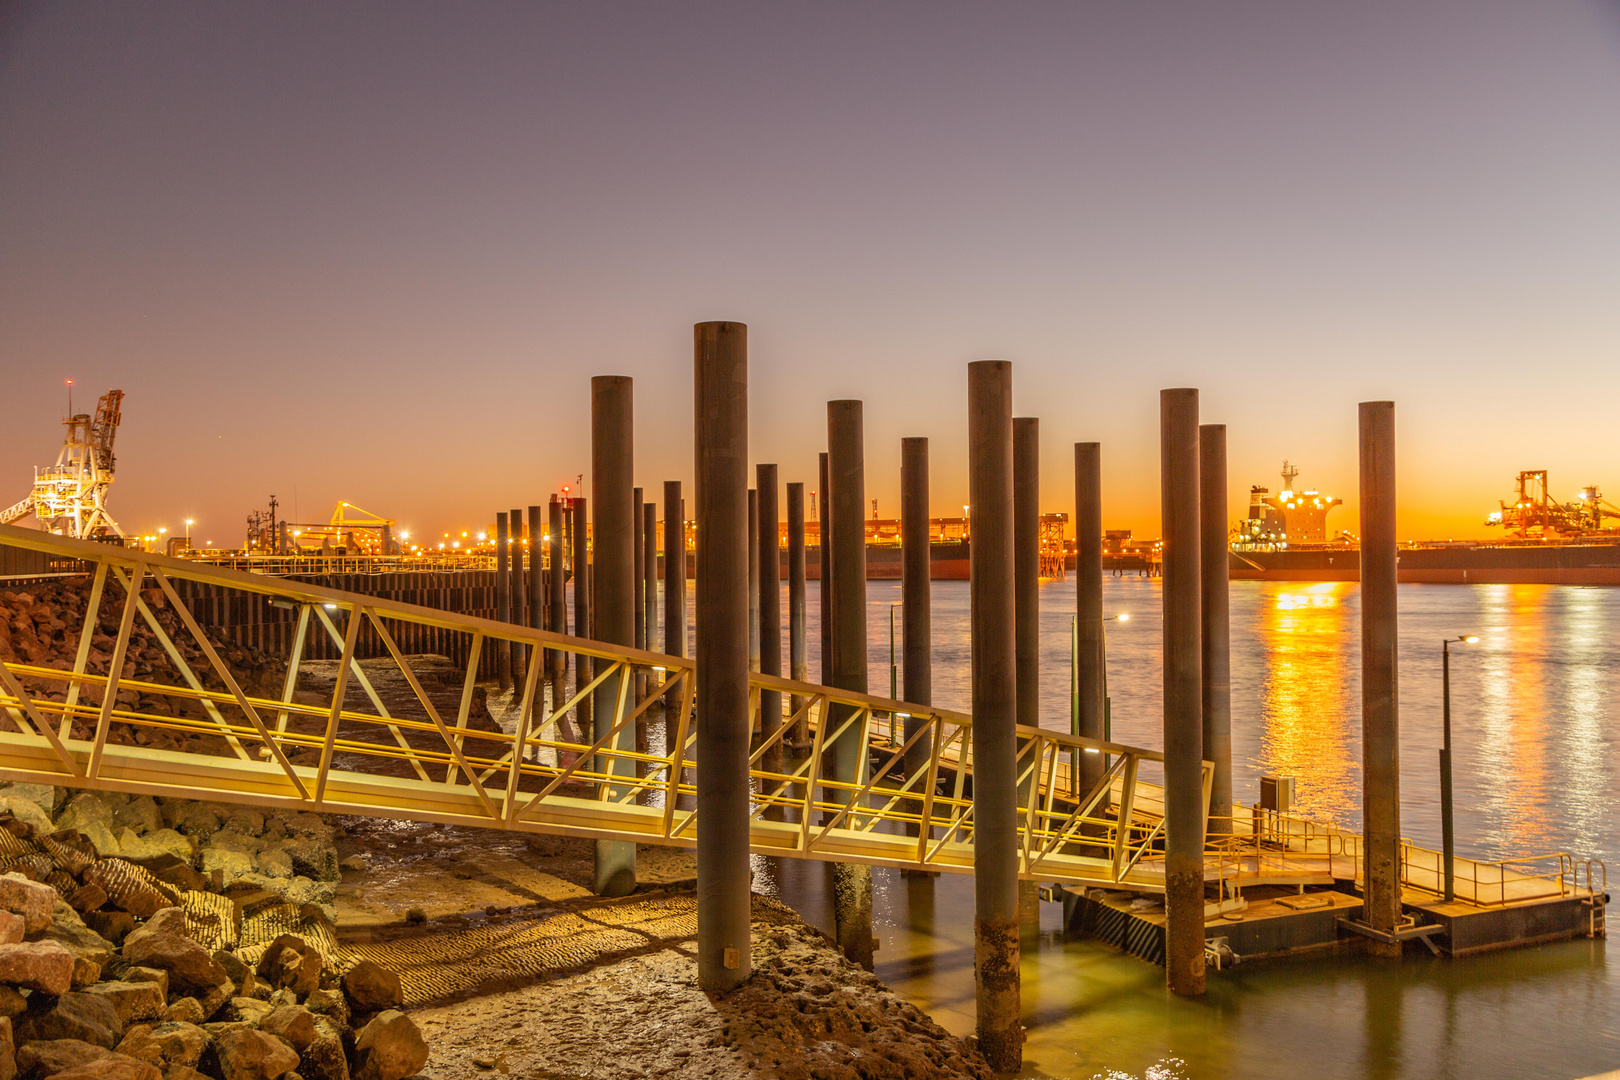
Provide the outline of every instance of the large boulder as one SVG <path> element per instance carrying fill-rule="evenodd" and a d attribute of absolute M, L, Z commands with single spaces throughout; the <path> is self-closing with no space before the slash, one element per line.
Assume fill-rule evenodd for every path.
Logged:
<path fill-rule="evenodd" d="M 45 810 L 32 800 L 8 795 L 0 796 L 0 810 L 9 811 L 17 821 L 24 822 L 39 835 L 44 835 L 54 830 L 54 826 Z"/>
<path fill-rule="evenodd" d="M 146 1020 L 163 1020 L 167 1014 L 167 1004 L 163 986 L 153 982 L 110 981 L 97 983 L 85 988 L 84 992 L 102 997 L 112 1003 L 117 1013 L 121 1024 L 126 1027 L 134 1022 Z"/>
<path fill-rule="evenodd" d="M 228 978 L 224 970 L 200 944 L 177 933 L 158 931 L 148 932 L 144 927 L 129 934 L 123 945 L 123 957 L 132 964 L 163 969 L 169 973 L 171 988 L 206 992 L 227 982 Z"/>
<path fill-rule="evenodd" d="M 42 931 L 49 926 L 58 895 L 54 889 L 47 885 L 33 881 L 21 874 L 14 871 L 0 876 L 0 909 L 21 915 L 25 921 L 25 933 L 32 934 Z"/>
<path fill-rule="evenodd" d="M 25 920 L 21 915 L 8 911 L 0 911 L 0 944 L 12 944 L 22 941 L 25 931 Z"/>
<path fill-rule="evenodd" d="M 162 829 L 162 817 L 155 800 L 149 796 L 137 796 L 113 810 L 113 824 L 115 828 L 129 830 L 137 834 L 143 834 Z"/>
<path fill-rule="evenodd" d="M 6 784 L 0 790 L 0 795 L 8 799 L 21 799 L 31 803 L 47 816 L 54 815 L 61 802 L 65 790 L 49 785 L 12 782 Z"/>
<path fill-rule="evenodd" d="M 86 986 L 96 981 L 113 956 L 114 945 L 80 921 L 77 914 L 65 904 L 60 904 L 54 914 L 52 923 L 40 940 L 54 942 L 74 956 L 73 986 L 78 987 Z"/>
<path fill-rule="evenodd" d="M 117 1047 L 117 1052 L 137 1058 L 166 1070 L 174 1066 L 196 1067 L 209 1043 L 209 1036 L 200 1026 L 184 1022 L 169 1022 L 155 1025 L 139 1024 L 129 1030 Z"/>
<path fill-rule="evenodd" d="M 285 1005 L 273 1009 L 258 1022 L 259 1030 L 280 1038 L 301 1054 L 308 1048 L 315 1038 L 314 1014 L 301 1005 Z"/>
<path fill-rule="evenodd" d="M 114 811 L 102 797 L 94 792 L 83 791 L 73 795 L 55 821 L 55 831 L 75 829 L 85 833 L 88 827 L 99 826 L 102 831 L 110 830 L 114 822 Z"/>
<path fill-rule="evenodd" d="M 30 1000 L 30 1008 L 15 1024 L 20 1041 L 74 1039 L 110 1049 L 116 1045 L 122 1033 L 123 1026 L 112 1002 L 103 997 L 83 992 L 67 992 L 52 1001 L 42 995 Z"/>
<path fill-rule="evenodd" d="M 293 869 L 296 874 L 323 881 L 338 882 L 341 877 L 336 850 L 328 841 L 309 836 L 296 836 L 274 845 L 290 858 Z"/>
<path fill-rule="evenodd" d="M 298 935 L 284 934 L 274 939 L 261 957 L 254 974 L 273 989 L 289 988 L 300 1001 L 318 987 L 323 961 L 320 952 Z"/>
<path fill-rule="evenodd" d="M 206 847 L 200 853 L 201 869 L 204 874 L 219 873 L 222 884 L 227 887 L 233 884 L 245 874 L 255 873 L 256 863 L 253 855 L 225 848 Z"/>
<path fill-rule="evenodd" d="M 16 1055 L 17 1068 L 23 1080 L 39 1080 L 97 1059 L 110 1056 L 112 1052 L 101 1046 L 75 1039 L 55 1039 L 26 1042 L 19 1046 Z"/>
<path fill-rule="evenodd" d="M 342 986 L 353 1014 L 363 1014 L 383 1011 L 403 1004 L 401 981 L 396 973 L 370 960 L 361 960 L 342 977 Z"/>
<path fill-rule="evenodd" d="M 308 1047 L 301 1053 L 298 1071 L 304 1080 L 349 1080 L 349 1072 L 341 1027 L 325 1016 L 315 1016 L 314 1021 L 314 1037 Z"/>
<path fill-rule="evenodd" d="M 175 858 L 188 863 L 193 856 L 193 847 L 190 840 L 175 830 L 159 828 L 143 835 L 125 827 L 114 834 L 121 857 L 138 862 L 168 857 Z"/>
<path fill-rule="evenodd" d="M 0 983 L 40 991 L 53 995 L 64 994 L 71 988 L 75 965 L 74 955 L 56 942 L 23 942 L 0 946 Z"/>
<path fill-rule="evenodd" d="M 218 1037 L 216 1046 L 219 1063 L 224 1080 L 276 1080 L 299 1066 L 299 1055 L 279 1039 L 248 1027 L 237 1027 L 224 1032 Z"/>
<path fill-rule="evenodd" d="M 154 1066 L 125 1056 L 113 1054 L 55 1074 L 59 1080 L 164 1080 L 162 1073 Z"/>
<path fill-rule="evenodd" d="M 9 1018 L 0 1017 L 0 1080 L 13 1080 L 17 1071 L 15 1056 L 15 1046 L 11 1022 Z"/>
<path fill-rule="evenodd" d="M 388 1010 L 376 1016 L 356 1036 L 356 1053 L 358 1065 L 355 1073 L 357 1080 L 403 1080 L 418 1073 L 427 1062 L 429 1050 L 417 1026 L 407 1015 L 396 1010 Z"/>

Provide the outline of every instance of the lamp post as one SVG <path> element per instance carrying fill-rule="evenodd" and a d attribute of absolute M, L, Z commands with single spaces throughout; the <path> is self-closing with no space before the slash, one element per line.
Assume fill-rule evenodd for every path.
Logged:
<path fill-rule="evenodd" d="M 192 546 L 191 541 L 191 528 L 194 523 L 194 519 L 187 518 L 185 522 L 186 529 L 185 534 L 185 549 L 190 550 Z"/>
<path fill-rule="evenodd" d="M 1443 898 L 1447 903 L 1454 899 L 1454 827 L 1452 789 L 1451 724 L 1449 664 L 1449 645 L 1453 643 L 1473 644 L 1479 641 L 1478 636 L 1467 635 L 1443 639 L 1442 649 L 1443 711 L 1443 744 L 1439 753 L 1440 770 L 1443 862 L 1444 887 Z"/>

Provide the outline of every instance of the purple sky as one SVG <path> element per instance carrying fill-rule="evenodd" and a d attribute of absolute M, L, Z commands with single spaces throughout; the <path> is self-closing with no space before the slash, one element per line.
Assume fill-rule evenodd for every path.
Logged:
<path fill-rule="evenodd" d="M 237 545 L 243 516 L 273 491 L 309 521 L 346 498 L 426 534 L 486 520 L 588 470 L 588 377 L 609 372 L 636 377 L 638 482 L 691 477 L 691 323 L 721 317 L 750 323 L 755 457 L 812 486 L 829 397 L 866 400 L 868 493 L 896 512 L 900 436 L 932 436 L 935 513 L 956 513 L 965 498 L 965 363 L 987 356 L 1014 360 L 1018 412 L 1042 417 L 1044 503 L 1071 510 L 1073 441 L 1103 441 L 1108 525 L 1157 535 L 1157 389 L 1201 386 L 1206 421 L 1230 424 L 1233 514 L 1291 458 L 1306 485 L 1348 498 L 1329 523 L 1354 529 L 1356 401 L 1390 396 L 1399 402 L 1403 537 L 1471 536 L 1520 468 L 1550 468 L 1557 496 L 1594 482 L 1620 497 L 1620 9 L 1614 3 L 1469 3 L 1445 4 L 648 4 L 26 4 L 0 10 L 0 505 L 19 497 L 59 445 L 63 377 L 75 377 L 82 403 L 111 385 L 127 391 L 113 510 L 131 532 L 198 518 L 197 536 Z"/>

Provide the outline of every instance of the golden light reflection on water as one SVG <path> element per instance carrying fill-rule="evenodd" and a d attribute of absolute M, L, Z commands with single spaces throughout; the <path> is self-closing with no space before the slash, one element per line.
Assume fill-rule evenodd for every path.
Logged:
<path fill-rule="evenodd" d="M 1478 707 L 1474 723 L 1463 722 L 1454 706 L 1453 733 L 1459 763 L 1473 768 L 1459 768 L 1456 803 L 1462 813 L 1479 812 L 1488 823 L 1484 834 L 1468 838 L 1483 848 L 1529 854 L 1556 847 L 1550 808 L 1551 789 L 1545 741 L 1546 727 L 1554 710 L 1544 670 L 1533 659 L 1545 656 L 1551 647 L 1544 587 L 1531 585 L 1483 585 L 1482 614 L 1488 626 L 1477 649 L 1470 655 L 1457 648 L 1452 658 L 1454 703 L 1468 683 L 1467 668 L 1477 669 Z M 1477 732 L 1472 740 L 1462 737 Z"/>
<path fill-rule="evenodd" d="M 1359 728 L 1348 721 L 1360 717 L 1344 708 L 1354 634 L 1359 624 L 1347 600 L 1357 588 L 1351 583 L 1279 583 L 1266 590 L 1256 613 L 1257 629 L 1269 662 L 1260 680 L 1260 712 L 1264 725 L 1259 751 L 1260 772 L 1296 777 L 1297 809 L 1303 814 L 1344 820 L 1358 811 L 1360 798 Z"/>

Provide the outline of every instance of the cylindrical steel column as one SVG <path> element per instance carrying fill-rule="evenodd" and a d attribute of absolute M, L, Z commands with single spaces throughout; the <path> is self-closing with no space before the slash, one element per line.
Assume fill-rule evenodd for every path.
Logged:
<path fill-rule="evenodd" d="M 663 547 L 664 569 L 664 605 L 663 650 L 666 654 L 683 657 L 687 654 L 686 580 L 686 560 L 682 485 L 680 481 L 664 481 L 664 530 Z"/>
<path fill-rule="evenodd" d="M 1104 738 L 1104 717 L 1105 655 L 1102 589 L 1102 549 L 1100 443 L 1075 443 L 1076 627 L 1076 681 L 1078 698 L 1073 735 L 1097 739 Z M 1073 764 L 1076 773 L 1075 796 L 1085 796 L 1102 780 L 1104 769 L 1102 754 L 1081 752 Z"/>
<path fill-rule="evenodd" d="M 647 634 L 647 613 L 643 580 L 644 552 L 644 534 L 641 526 L 642 520 L 643 488 L 634 487 L 632 497 L 632 510 L 630 530 L 633 538 L 633 551 L 632 555 L 634 604 L 634 647 L 643 649 L 647 648 L 649 641 Z"/>
<path fill-rule="evenodd" d="M 698 967 L 701 988 L 724 992 L 742 983 L 750 974 L 749 747 L 749 685 L 747 623 L 747 489 L 748 375 L 746 325 L 714 321 L 695 326 L 695 378 L 696 522 L 703 560 L 696 583 L 696 691 Z"/>
<path fill-rule="evenodd" d="M 590 537 L 587 525 L 588 511 L 588 500 L 583 496 L 572 498 L 570 518 L 572 547 L 574 618 L 574 637 L 591 638 L 593 631 L 592 602 L 592 568 L 590 564 Z M 582 692 L 591 680 L 589 661 L 582 657 L 575 656 L 575 694 Z M 577 708 L 577 717 L 582 732 L 592 730 L 592 700 L 586 695 Z"/>
<path fill-rule="evenodd" d="M 781 676 L 780 550 L 779 545 L 779 520 L 777 500 L 778 470 L 776 464 L 757 464 L 756 469 L 756 546 L 759 671 L 764 674 Z M 780 691 L 761 691 L 761 741 L 768 741 L 780 732 L 782 724 L 782 703 Z M 761 757 L 761 765 L 768 771 L 780 772 L 784 757 L 783 748 L 779 743 Z"/>
<path fill-rule="evenodd" d="M 1166 854 L 1166 967 L 1169 989 L 1183 995 L 1203 994 L 1205 985 L 1203 848 L 1205 819 L 1202 792 L 1202 712 L 1198 390 L 1182 388 L 1161 390 L 1161 526 L 1163 538 L 1163 717 Z"/>
<path fill-rule="evenodd" d="M 511 609 L 510 531 L 507 512 L 496 513 L 495 543 L 496 552 L 496 621 L 505 623 L 510 621 Z M 512 654 L 505 642 L 496 642 L 496 670 L 499 688 L 503 692 L 512 689 Z"/>
<path fill-rule="evenodd" d="M 633 551 L 637 534 L 633 480 L 633 379 L 625 376 L 597 376 L 592 378 L 592 460 L 594 576 L 593 589 L 596 640 L 633 647 L 636 642 L 636 568 Z M 635 842 L 596 840 L 594 891 L 601 896 L 625 896 L 635 888 L 636 850 Z M 603 739 L 616 720 L 622 674 L 606 680 L 595 690 L 593 740 Z M 595 767 L 598 772 L 635 776 L 635 762 L 599 753 Z M 635 751 L 634 730 L 621 730 L 608 745 L 620 751 Z M 610 785 L 606 794 L 611 801 L 624 793 Z"/>
<path fill-rule="evenodd" d="M 1200 426 L 1202 649 L 1202 757 L 1214 765 L 1211 781 L 1208 832 L 1225 834 L 1231 832 L 1233 807 L 1232 791 L 1229 597 L 1229 554 L 1227 506 L 1226 426 L 1210 424 Z"/>
<path fill-rule="evenodd" d="M 510 592 L 511 602 L 509 621 L 517 625 L 527 625 L 526 608 L 527 589 L 525 571 L 525 535 L 523 510 L 515 508 L 509 512 L 510 544 Z M 509 642 L 512 675 L 515 685 L 522 686 L 526 675 L 526 658 L 524 646 L 519 642 Z"/>
<path fill-rule="evenodd" d="M 651 651 L 657 651 L 659 638 L 658 615 L 658 590 L 657 503 L 647 502 L 641 505 L 642 523 L 642 553 L 641 579 L 644 592 L 643 607 L 645 613 L 646 627 L 643 647 Z"/>
<path fill-rule="evenodd" d="M 748 584 L 750 663 L 751 671 L 759 672 L 760 658 L 760 625 L 758 588 L 759 576 L 758 553 L 758 510 L 756 489 L 750 488 L 748 492 Z"/>
<path fill-rule="evenodd" d="M 1012 421 L 1013 453 L 1013 485 L 1017 716 L 1019 725 L 1039 727 L 1039 657 L 1040 653 L 1039 614 L 1039 419 L 1032 417 L 1017 417 Z"/>
<path fill-rule="evenodd" d="M 549 562 L 547 627 L 554 633 L 567 634 L 566 583 L 567 579 L 566 562 L 564 555 L 564 504 L 555 493 L 548 502 L 548 556 Z M 552 678 L 560 681 L 566 673 L 567 653 L 555 649 L 550 654 L 550 673 Z M 561 685 L 554 688 L 554 704 L 561 704 Z"/>
<path fill-rule="evenodd" d="M 929 518 L 929 443 L 927 437 L 902 438 L 901 469 L 901 535 L 903 642 L 903 700 L 911 704 L 931 705 L 931 544 Z M 932 751 L 931 739 L 924 734 L 906 751 L 904 765 L 908 779 L 927 770 Z M 928 721 L 907 716 L 903 727 L 908 744 L 919 728 L 929 727 Z"/>
<path fill-rule="evenodd" d="M 1361 593 L 1363 718 L 1364 920 L 1371 929 L 1393 934 L 1401 916 L 1397 661 L 1397 572 L 1394 402 L 1387 401 L 1362 402 L 1359 407 L 1361 548 Z M 1370 942 L 1373 954 L 1399 957 L 1402 948 L 1398 943 Z"/>
<path fill-rule="evenodd" d="M 823 547 L 824 570 L 830 561 L 834 594 L 829 685 L 844 689 L 867 693 L 866 576 L 863 403 L 855 399 L 828 402 L 828 471 L 831 541 Z M 834 913 L 837 941 L 846 958 L 870 971 L 873 966 L 871 870 L 867 865 L 839 863 L 834 866 Z M 827 750 L 829 777 L 845 784 L 864 785 L 868 752 L 861 725 L 853 724 Z M 837 730 L 853 710 L 848 705 L 827 710 L 829 730 Z M 848 803 L 854 792 L 838 788 L 825 796 L 832 801 Z"/>
<path fill-rule="evenodd" d="M 789 650 L 790 678 L 801 682 L 809 682 L 807 647 L 804 484 L 800 481 L 786 484 L 788 539 L 789 624 Z M 806 741 L 807 719 L 800 721 L 788 738 L 792 743 L 801 744 Z M 791 714 L 797 715 L 804 703 L 803 697 L 793 695 L 790 705 Z"/>
<path fill-rule="evenodd" d="M 830 686 L 833 594 L 831 588 L 829 472 L 828 454 L 824 452 L 819 455 L 819 476 L 820 490 L 817 509 L 818 525 L 818 611 L 820 649 L 819 664 L 820 684 Z"/>
<path fill-rule="evenodd" d="M 975 982 L 979 1046 L 992 1068 L 1001 1073 L 1017 1073 L 1022 1063 L 1020 944 L 1018 891 L 1019 851 L 1016 775 L 1017 680 L 1016 675 L 1012 399 L 1012 363 L 987 359 L 968 365 L 970 570 L 975 927 Z"/>
<path fill-rule="evenodd" d="M 529 563 L 530 568 L 527 580 L 527 626 L 533 629 L 545 628 L 546 576 L 544 572 L 542 555 L 545 531 L 542 506 L 530 505 L 527 509 Z"/>

